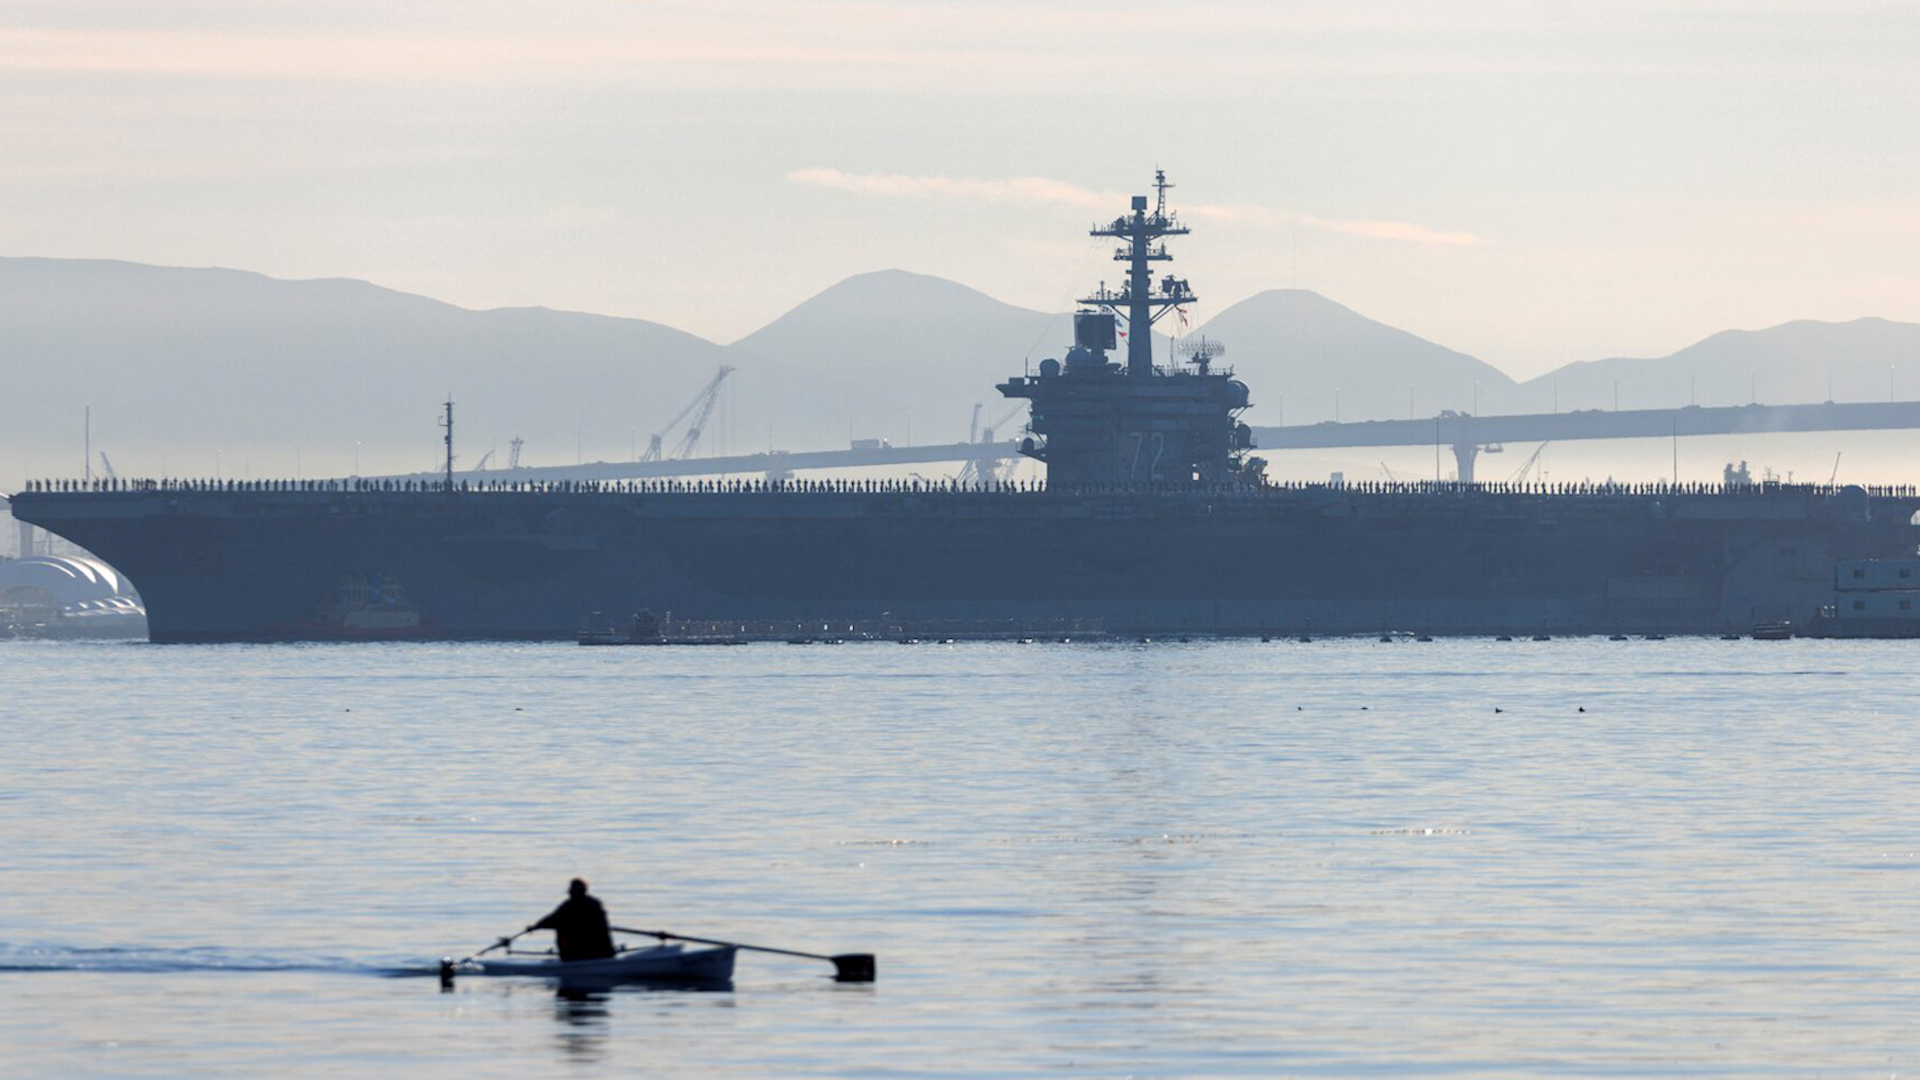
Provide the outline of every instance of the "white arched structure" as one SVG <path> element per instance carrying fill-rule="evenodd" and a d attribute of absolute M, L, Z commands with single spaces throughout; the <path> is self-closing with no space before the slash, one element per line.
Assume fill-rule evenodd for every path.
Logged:
<path fill-rule="evenodd" d="M 0 562 L 0 633 L 4 633 L 10 621 L 17 632 L 94 636 L 137 636 L 145 634 L 145 608 L 137 592 L 123 575 L 101 560 L 80 556 L 32 556 Z"/>

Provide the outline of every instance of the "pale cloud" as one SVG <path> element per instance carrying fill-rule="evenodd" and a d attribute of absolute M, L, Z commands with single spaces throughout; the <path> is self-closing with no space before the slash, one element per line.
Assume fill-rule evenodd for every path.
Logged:
<path fill-rule="evenodd" d="M 636 34 L 595 39 L 555 35 L 224 32 L 49 30 L 0 27 L 0 71 L 87 74 L 121 73 L 168 76 L 268 79 L 405 80 L 607 76 L 660 66 L 680 71 L 713 65 L 836 68 L 856 65 L 909 69 L 936 59 L 924 50 L 816 47 L 713 37 L 693 38 Z"/>
<path fill-rule="evenodd" d="M 1103 94 L 1112 70 L 1155 61 L 1157 52 L 1122 38 L 1039 63 L 1031 50 L 988 38 L 929 45 L 906 26 L 868 36 L 817 40 L 801 25 L 786 35 L 695 25 L 637 30 L 616 27 L 606 33 L 378 32 L 99 30 L 0 27 L 0 71 L 81 76 L 124 74 L 180 79 L 218 78 L 350 82 L 496 82 L 502 79 L 629 84 L 776 87 L 897 87 L 981 96 L 1047 90 L 1083 96 Z M 1752 77 L 1774 70 L 1773 65 L 1601 61 L 1543 56 L 1487 58 L 1407 43 L 1378 55 L 1356 56 L 1332 49 L 1315 53 L 1298 41 L 1279 42 L 1252 32 L 1215 43 L 1207 74 L 1216 84 L 1258 89 L 1276 77 L 1307 79 L 1492 76 L 1653 76 L 1703 70 Z M 1250 48 L 1249 41 L 1272 42 L 1272 48 Z"/>
<path fill-rule="evenodd" d="M 866 195 L 894 198 L 937 197 L 998 204 L 1035 205 L 1067 205 L 1104 213 L 1126 205 L 1126 195 L 1115 192 L 1098 191 L 1043 177 L 985 179 L 889 174 L 851 173 L 832 168 L 818 167 L 791 171 L 786 178 L 793 183 Z M 1277 227 L 1302 227 L 1358 237 L 1410 243 L 1465 246 L 1481 243 L 1481 238 L 1470 232 L 1437 230 L 1413 223 L 1381 220 L 1339 220 L 1251 205 L 1199 205 L 1181 207 L 1181 213 L 1190 218 L 1246 225 Z"/>
<path fill-rule="evenodd" d="M 1191 218 L 1243 225 L 1297 226 L 1374 239 L 1426 244 L 1466 246 L 1480 244 L 1483 239 L 1472 232 L 1434 229 L 1414 223 L 1380 220 L 1353 220 L 1331 219 L 1249 205 L 1202 205 L 1181 208 L 1182 213 Z"/>
<path fill-rule="evenodd" d="M 808 168 L 789 172 L 787 179 L 795 183 L 869 195 L 892 197 L 917 197 L 934 196 L 983 202 L 1028 205 L 1071 205 L 1096 210 L 1109 210 L 1117 204 L 1124 205 L 1125 196 L 1116 193 L 1099 192 L 1043 177 L 1017 177 L 1005 179 L 979 179 L 893 174 L 857 174 L 830 168 Z"/>
<path fill-rule="evenodd" d="M 1620 0 L 1600 5 L 1542 5 L 1532 0 L 1389 0 L 1376 4 L 1226 0 L 1178 5 L 1081 2 L 1040 5 L 1011 0 L 962 4 L 713 0 L 691 5 L 560 0 L 538 6 L 487 0 L 325 4 L 326 19 L 274 17 L 271 4 L 200 4 L 184 14 L 167 5 L 123 1 L 73 4 L 78 14 L 0 18 L 0 71 L 354 81 L 487 81 L 505 78 L 742 85 L 893 85 L 980 94 L 1041 88 L 1103 94 L 1114 71 L 1163 61 L 1169 39 L 1203 52 L 1208 82 L 1264 89 L 1274 77 L 1645 76 L 1708 71 L 1749 76 L 1815 62 L 1805 49 L 1756 60 L 1718 49 L 1620 54 L 1607 43 L 1640 32 L 1647 18 L 1714 20 L 1742 10 L 1739 0 Z M 1777 0 L 1770 6 L 1793 12 L 1865 3 L 1861 0 Z M 1815 33 L 1803 20 L 1775 32 Z M 1515 36 L 1528 36 L 1525 50 L 1501 47 Z"/>

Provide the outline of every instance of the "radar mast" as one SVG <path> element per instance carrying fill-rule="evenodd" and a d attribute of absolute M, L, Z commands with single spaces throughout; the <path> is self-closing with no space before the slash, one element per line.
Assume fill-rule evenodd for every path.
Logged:
<path fill-rule="evenodd" d="M 1156 284 L 1152 279 L 1151 263 L 1172 261 L 1162 238 L 1190 232 L 1166 207 L 1166 191 L 1175 185 L 1166 180 L 1164 170 L 1156 170 L 1154 184 L 1156 199 L 1150 212 L 1146 195 L 1132 197 L 1130 213 L 1091 230 L 1090 236 L 1115 238 L 1125 242 L 1114 251 L 1114 261 L 1128 264 L 1127 281 L 1117 292 L 1103 286 L 1079 303 L 1116 314 L 1126 323 L 1127 356 L 1126 371 L 1129 376 L 1145 377 L 1153 374 L 1152 327 L 1169 309 L 1196 302 L 1187 280 L 1168 275 Z"/>

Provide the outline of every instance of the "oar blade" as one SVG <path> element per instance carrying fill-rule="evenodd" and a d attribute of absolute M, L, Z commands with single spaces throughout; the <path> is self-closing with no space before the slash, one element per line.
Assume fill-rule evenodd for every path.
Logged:
<path fill-rule="evenodd" d="M 841 982 L 874 982 L 876 977 L 876 963 L 874 954 L 840 954 L 829 958 L 836 968 L 835 980 Z"/>

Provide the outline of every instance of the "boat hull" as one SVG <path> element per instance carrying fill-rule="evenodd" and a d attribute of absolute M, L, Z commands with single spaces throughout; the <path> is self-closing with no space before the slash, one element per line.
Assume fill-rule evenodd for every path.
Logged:
<path fill-rule="evenodd" d="M 689 950 L 675 944 L 632 950 L 608 959 L 563 962 L 556 959 L 524 960 L 509 957 L 471 961 L 457 972 L 462 975 L 533 977 L 573 983 L 596 982 L 622 982 L 718 984 L 732 981 L 736 952 L 732 947 Z"/>

